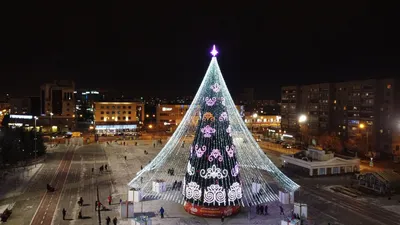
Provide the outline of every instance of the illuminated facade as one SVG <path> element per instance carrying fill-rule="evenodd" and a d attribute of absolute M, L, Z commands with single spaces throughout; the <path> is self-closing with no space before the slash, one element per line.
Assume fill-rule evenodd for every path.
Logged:
<path fill-rule="evenodd" d="M 74 100 L 75 83 L 72 81 L 56 81 L 53 83 L 46 83 L 41 86 L 41 94 L 40 98 L 41 104 L 41 114 L 44 115 L 71 117 L 72 118 L 75 113 L 75 98 Z"/>
<path fill-rule="evenodd" d="M 139 102 L 94 102 L 94 113 L 95 129 L 99 132 L 105 131 L 109 131 L 113 132 L 117 130 L 135 130 L 141 127 L 144 119 L 144 104 Z"/>
<path fill-rule="evenodd" d="M 5 102 L 0 102 L 0 125 L 2 121 L 5 114 L 9 113 L 10 109 L 10 104 Z"/>
<path fill-rule="evenodd" d="M 156 108 L 156 124 L 159 129 L 174 130 L 176 127 L 182 120 L 188 109 L 190 105 L 183 105 L 177 104 L 175 105 L 158 105 Z"/>
<path fill-rule="evenodd" d="M 256 113 L 255 113 L 251 115 L 250 114 L 246 114 L 245 118 L 245 122 L 248 128 L 256 127 L 267 128 L 280 128 L 281 120 L 281 116 L 277 115 L 259 115 Z"/>
<path fill-rule="evenodd" d="M 288 133 L 295 135 L 299 128 L 298 119 L 301 114 L 305 114 L 307 118 L 305 125 L 308 134 L 315 136 L 321 135 L 327 132 L 333 132 L 343 140 L 351 139 L 356 140 L 361 140 L 363 152 L 374 152 L 392 156 L 400 154 L 400 142 L 398 136 L 400 136 L 400 98 L 397 88 L 400 84 L 397 79 L 371 79 L 369 80 L 363 80 L 333 83 L 325 83 L 301 86 L 294 86 L 282 87 L 281 105 L 282 129 Z"/>
<path fill-rule="evenodd" d="M 156 115 L 155 113 L 156 121 L 156 125 L 158 129 L 164 130 L 168 130 L 173 131 L 179 124 L 182 120 L 186 113 L 190 105 L 176 104 L 161 104 L 156 107 Z M 241 106 L 236 105 L 236 107 L 240 113 L 241 110 Z"/>

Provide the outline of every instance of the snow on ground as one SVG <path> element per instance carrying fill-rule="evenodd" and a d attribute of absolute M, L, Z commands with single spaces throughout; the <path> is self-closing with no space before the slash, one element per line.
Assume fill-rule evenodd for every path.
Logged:
<path fill-rule="evenodd" d="M 25 191 L 28 186 L 29 181 L 33 178 L 42 167 L 42 164 L 33 165 L 25 167 L 21 167 L 4 171 L 0 171 L 0 174 L 4 174 L 0 180 L 0 200 L 8 198 L 15 197 L 21 194 Z"/>
<path fill-rule="evenodd" d="M 331 185 L 329 186 L 324 186 L 323 189 L 324 189 L 331 192 L 352 198 L 358 201 L 362 201 L 368 203 L 373 204 L 386 209 L 395 213 L 400 214 L 400 195 L 395 195 L 391 197 L 390 201 L 387 196 L 383 197 L 384 196 L 375 196 L 366 194 L 360 195 L 356 198 L 349 196 L 339 192 L 336 192 L 330 188 L 339 187 L 341 187 L 346 189 L 350 189 L 339 185 Z M 356 188 L 355 191 L 357 191 Z"/>
<path fill-rule="evenodd" d="M 109 144 L 103 144 L 105 151 L 106 151 L 114 179 L 113 183 L 115 191 L 113 194 L 113 199 L 118 199 L 127 200 L 128 184 L 136 175 L 136 172 L 140 170 L 141 165 L 145 166 L 152 159 L 158 154 L 162 146 L 153 147 L 153 141 L 148 141 L 138 140 L 138 146 L 134 146 L 134 141 L 127 141 L 128 146 L 120 145 L 121 142 Z M 148 215 L 152 216 L 152 225 L 160 224 L 165 225 L 206 224 L 221 224 L 221 219 L 215 219 L 196 217 L 185 212 L 182 205 L 177 203 L 160 200 L 150 200 L 136 203 L 133 210 L 139 214 L 143 212 Z M 279 224 L 284 217 L 279 215 L 279 208 L 277 203 L 269 204 L 269 216 L 264 216 L 256 215 L 254 207 L 250 215 L 247 209 L 243 209 L 241 213 L 231 218 L 226 218 L 224 224 L 230 224 L 234 225 L 245 224 Z M 120 219 L 118 224 L 125 225 L 135 224 L 133 219 Z M 163 220 L 158 216 L 158 212 L 161 206 L 165 209 L 165 217 Z M 291 209 L 290 206 L 285 206 L 285 213 L 289 214 Z M 147 150 L 149 154 L 145 155 L 143 150 Z M 162 143 L 167 143 L 164 139 Z M 127 160 L 123 159 L 126 155 Z M 248 219 L 249 215 L 251 220 Z"/>

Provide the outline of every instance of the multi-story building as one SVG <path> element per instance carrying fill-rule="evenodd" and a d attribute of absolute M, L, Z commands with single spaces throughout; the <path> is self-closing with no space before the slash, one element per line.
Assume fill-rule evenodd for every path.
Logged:
<path fill-rule="evenodd" d="M 140 102 L 94 102 L 94 115 L 95 127 L 96 131 L 100 133 L 109 132 L 113 133 L 121 131 L 132 130 L 136 130 L 142 126 L 144 119 L 144 104 Z"/>
<path fill-rule="evenodd" d="M 330 130 L 330 123 L 331 109 L 329 104 L 331 100 L 332 85 L 328 83 L 324 83 L 320 84 L 306 85 L 300 87 L 300 100 L 299 111 L 301 115 L 303 114 L 307 116 L 307 120 L 306 122 L 307 128 L 307 132 L 311 135 L 317 135 L 322 134 Z M 299 115 L 297 115 L 298 120 Z"/>
<path fill-rule="evenodd" d="M 400 147 L 400 139 L 395 137 L 400 136 L 400 110 L 399 92 L 394 90 L 400 85 L 396 79 L 372 79 L 356 81 L 318 84 L 295 87 L 282 87 L 281 123 L 282 129 L 288 132 L 296 132 L 289 129 L 299 127 L 297 123 L 298 117 L 304 113 L 307 117 L 305 124 L 312 135 L 321 135 L 325 132 L 334 132 L 344 140 L 351 138 L 361 138 L 367 152 L 376 152 L 389 155 L 394 154 Z M 399 143 L 393 141 L 399 139 Z"/>
<path fill-rule="evenodd" d="M 361 137 L 366 144 L 366 149 L 373 152 L 376 151 L 386 154 L 391 154 L 395 149 L 393 145 L 393 136 L 399 133 L 397 109 L 400 107 L 398 97 L 395 88 L 399 85 L 395 79 L 372 79 L 370 80 L 336 83 L 335 88 L 333 106 L 333 112 L 334 116 L 332 122 L 338 135 L 344 138 L 350 138 Z"/>
<path fill-rule="evenodd" d="M 171 104 L 161 105 L 159 104 L 156 108 L 156 112 L 155 116 L 156 120 L 156 125 L 158 129 L 165 130 L 173 131 L 179 125 L 190 106 L 191 105 Z"/>
<path fill-rule="evenodd" d="M 44 115 L 62 116 L 71 117 L 75 114 L 75 98 L 74 100 L 75 83 L 72 81 L 54 81 L 54 83 L 46 83 L 41 86 L 41 114 Z"/>
<path fill-rule="evenodd" d="M 297 86 L 285 86 L 287 87 L 282 87 L 281 94 L 281 105 L 280 109 L 281 119 L 281 127 L 283 132 L 295 133 L 298 132 L 299 128 L 298 120 L 300 108 L 300 88 Z"/>
<path fill-rule="evenodd" d="M 1 124 L 5 115 L 8 114 L 9 114 L 10 108 L 10 104 L 7 102 L 0 102 L 0 127 L 1 125 Z"/>
<path fill-rule="evenodd" d="M 81 130 L 86 130 L 90 128 L 94 123 L 94 103 L 97 102 L 105 101 L 105 93 L 102 91 L 90 89 L 81 89 L 74 92 L 75 98 L 76 112 L 76 116 L 77 128 Z"/>
<path fill-rule="evenodd" d="M 38 97 L 13 97 L 9 99 L 9 101 L 11 112 L 9 113 L 16 114 L 28 114 L 36 116 L 40 116 L 40 97 L 36 96 Z"/>
<path fill-rule="evenodd" d="M 153 115 L 146 114 L 146 118 L 148 115 L 149 117 L 154 116 L 155 116 L 156 120 L 156 124 L 155 125 L 151 124 L 148 124 L 148 126 L 151 125 L 151 126 L 160 130 L 174 131 L 180 123 L 188 110 L 190 106 L 189 104 L 160 104 L 156 106 L 156 113 L 157 114 Z M 240 105 L 236 105 L 237 110 L 241 113 L 242 108 Z M 195 118 L 193 121 L 195 124 L 197 121 Z"/>

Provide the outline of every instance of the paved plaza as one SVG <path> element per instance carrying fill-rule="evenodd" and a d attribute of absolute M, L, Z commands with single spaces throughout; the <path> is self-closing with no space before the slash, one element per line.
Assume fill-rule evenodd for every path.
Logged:
<path fill-rule="evenodd" d="M 25 175 L 19 175 L 19 181 L 26 188 L 16 188 L 11 184 L 7 190 L 2 184 L 0 191 L 3 197 L 0 204 L 9 204 L 13 205 L 13 212 L 7 224 L 14 225 L 30 225 L 34 216 L 40 214 L 39 206 L 43 205 L 43 198 L 46 192 L 46 183 L 52 183 L 59 175 L 62 179 L 65 174 L 65 182 L 56 192 L 61 193 L 53 207 L 54 215 L 46 214 L 46 210 L 41 213 L 52 218 L 49 222 L 43 218 L 43 224 L 68 225 L 66 224 L 87 225 L 98 224 L 98 214 L 94 206 L 97 196 L 97 188 L 101 202 L 109 210 L 100 212 L 102 224 L 106 224 L 105 219 L 108 215 L 112 220 L 115 216 L 120 224 L 134 224 L 132 219 L 121 218 L 119 202 L 127 200 L 128 187 L 127 183 L 133 179 L 136 173 L 156 156 L 163 146 L 159 145 L 154 146 L 152 140 L 139 140 L 136 147 L 135 141 L 117 142 L 83 145 L 65 145 L 61 144 L 49 151 L 46 161 L 36 166 L 26 168 Z M 361 224 L 398 224 L 400 216 L 368 202 L 360 200 L 356 200 L 324 190 L 323 186 L 343 184 L 350 182 L 349 177 L 338 177 L 306 178 L 290 174 L 293 179 L 302 186 L 301 190 L 296 194 L 295 201 L 308 204 L 309 224 Z M 222 224 L 220 219 L 211 219 L 192 216 L 185 212 L 180 204 L 158 200 L 147 200 L 140 203 L 136 203 L 134 209 L 137 215 L 144 214 L 151 217 L 153 224 L 173 225 L 196 224 Z M 243 208 L 240 214 L 226 219 L 223 224 L 279 224 L 284 217 L 279 214 L 279 203 L 270 203 L 269 208 L 270 215 L 266 216 L 256 215 L 255 208 Z M 69 168 L 60 173 L 57 169 L 65 158 L 67 152 L 73 153 Z M 279 153 L 271 151 L 265 151 L 275 164 L 279 164 Z M 165 218 L 161 219 L 158 213 L 161 206 L 165 209 Z M 80 197 L 84 198 L 84 203 L 82 207 L 76 204 Z M 289 215 L 292 209 L 289 205 L 285 207 L 285 214 Z M 108 165 L 108 170 L 100 172 L 99 168 L 103 165 Z M 62 211 L 63 207 L 67 211 L 65 220 L 62 219 Z M 112 204 L 108 205 L 107 198 L 110 194 L 113 199 Z M 84 219 L 77 219 L 80 209 Z M 322 185 L 320 189 L 315 188 L 316 184 Z M 13 183 L 13 178 L 9 177 L 10 181 L 5 183 Z M 143 153 L 146 149 L 148 154 Z"/>

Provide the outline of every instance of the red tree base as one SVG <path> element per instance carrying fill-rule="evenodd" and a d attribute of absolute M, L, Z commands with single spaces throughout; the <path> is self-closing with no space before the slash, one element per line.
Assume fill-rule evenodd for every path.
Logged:
<path fill-rule="evenodd" d="M 214 207 L 193 205 L 193 204 L 189 202 L 185 202 L 184 207 L 185 211 L 193 215 L 195 215 L 201 217 L 217 218 L 221 218 L 222 214 L 226 217 L 230 216 L 235 215 L 240 211 L 240 205 L 234 206 Z"/>

